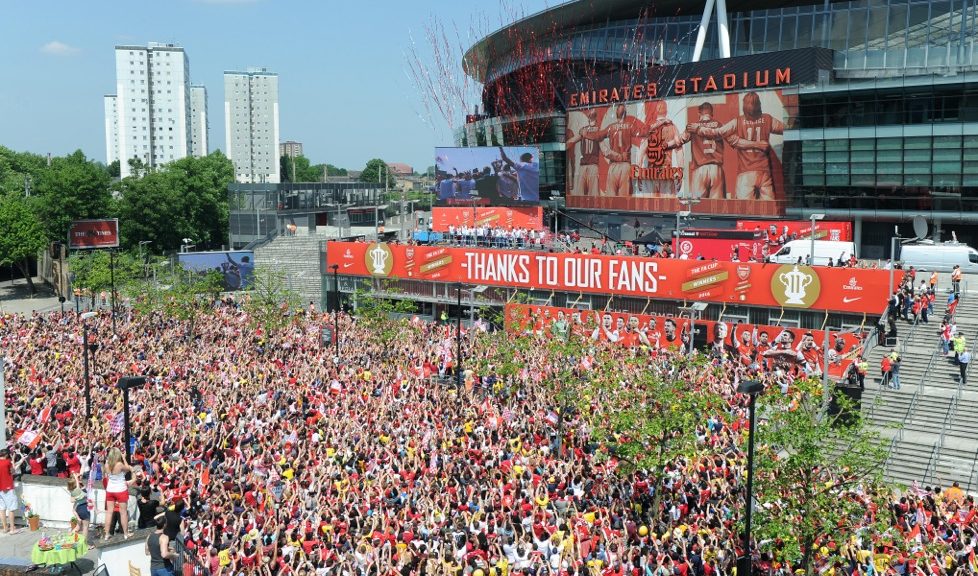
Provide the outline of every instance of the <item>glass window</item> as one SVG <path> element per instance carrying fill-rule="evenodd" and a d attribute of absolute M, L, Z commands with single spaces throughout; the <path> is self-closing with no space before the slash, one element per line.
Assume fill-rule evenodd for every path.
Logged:
<path fill-rule="evenodd" d="M 847 43 L 848 49 L 865 49 L 866 41 L 867 11 L 864 9 L 851 9 L 848 14 L 849 25 Z"/>
<path fill-rule="evenodd" d="M 798 16 L 797 35 L 797 48 L 803 48 L 813 46 L 812 39 L 813 16 L 806 14 Z"/>
<path fill-rule="evenodd" d="M 829 36 L 829 48 L 839 51 L 844 51 L 847 47 L 846 39 L 847 35 L 848 20 L 846 11 L 838 10 L 840 11 L 833 11 L 831 15 L 831 22 Z"/>

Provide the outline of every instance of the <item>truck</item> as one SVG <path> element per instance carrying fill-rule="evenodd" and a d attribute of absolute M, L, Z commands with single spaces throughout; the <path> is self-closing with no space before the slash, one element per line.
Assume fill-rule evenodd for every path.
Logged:
<path fill-rule="evenodd" d="M 928 240 L 918 240 L 898 247 L 897 260 L 902 262 L 904 268 L 914 267 L 919 270 L 949 272 L 958 264 L 963 272 L 978 272 L 978 250 L 966 244 L 953 241 L 949 242 L 938 243 Z"/>
<path fill-rule="evenodd" d="M 808 265 L 813 243 L 814 245 L 814 265 L 835 265 L 840 259 L 844 262 L 848 261 L 850 257 L 856 255 L 855 246 L 853 242 L 840 241 L 806 240 L 793 240 L 784 244 L 770 259 L 774 263 L 786 264 L 801 263 Z"/>

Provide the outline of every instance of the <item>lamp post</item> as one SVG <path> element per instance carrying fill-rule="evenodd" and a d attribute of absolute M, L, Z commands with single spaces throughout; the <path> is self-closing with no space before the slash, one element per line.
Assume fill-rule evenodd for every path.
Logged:
<path fill-rule="evenodd" d="M 338 286 L 338 274 L 339 264 L 334 264 L 329 267 L 332 269 L 334 278 L 334 304 L 333 308 L 334 322 L 334 331 L 335 353 L 336 358 L 339 359 L 339 331 L 338 316 L 340 308 L 340 298 Z"/>
<path fill-rule="evenodd" d="M 679 259 L 681 248 L 681 225 L 682 219 L 690 216 L 691 212 L 690 210 L 683 210 L 677 211 L 676 218 L 676 231 L 675 258 Z"/>
<path fill-rule="evenodd" d="M 87 426 L 91 421 L 91 393 L 90 386 L 89 355 L 88 330 L 87 320 L 97 315 L 97 312 L 87 312 L 80 316 L 83 329 L 83 337 L 82 344 L 85 393 L 86 421 Z"/>
<path fill-rule="evenodd" d="M 750 542 L 752 526 L 753 490 L 755 430 L 756 426 L 755 413 L 757 395 L 764 391 L 764 386 L 760 381 L 746 380 L 740 382 L 737 389 L 737 393 L 746 394 L 750 397 L 749 408 L 749 423 L 748 458 L 745 529 L 743 537 L 743 555 L 737 559 L 737 576 L 751 576 L 752 556 Z"/>
<path fill-rule="evenodd" d="M 899 227 L 894 225 L 894 234 L 891 238 L 891 251 L 889 271 L 889 285 L 888 296 L 893 294 L 894 290 L 894 271 L 896 264 L 896 259 L 897 243 L 901 240 L 899 237 Z"/>
<path fill-rule="evenodd" d="M 816 221 L 823 220 L 826 214 L 811 214 L 810 219 L 811 224 L 810 231 L 810 243 L 809 266 L 815 266 L 815 239 Z"/>
<path fill-rule="evenodd" d="M 131 430 L 129 406 L 129 390 L 132 388 L 140 388 L 145 385 L 147 378 L 144 376 L 127 376 L 120 378 L 117 387 L 122 391 L 123 397 L 124 425 L 124 439 L 126 455 L 126 462 L 130 461 L 132 452 L 131 439 Z"/>
<path fill-rule="evenodd" d="M 456 383 L 457 389 L 461 394 L 462 381 L 461 377 L 462 367 L 461 338 L 461 316 L 462 312 L 461 305 L 461 297 L 463 286 L 461 283 L 456 283 L 455 286 L 457 292 L 456 343 L 457 352 L 456 357 Z"/>
<path fill-rule="evenodd" d="M 139 241 L 139 248 L 142 253 L 143 251 L 143 262 L 144 280 L 148 277 L 148 248 L 146 248 L 144 253 L 144 246 L 146 246 L 154 241 L 149 240 Z"/>

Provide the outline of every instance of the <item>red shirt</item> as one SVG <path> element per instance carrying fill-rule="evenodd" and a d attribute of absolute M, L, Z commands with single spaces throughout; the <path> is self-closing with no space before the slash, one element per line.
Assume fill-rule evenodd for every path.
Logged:
<path fill-rule="evenodd" d="M 8 458 L 0 458 L 0 492 L 5 491 L 13 490 L 14 486 L 13 473 L 14 473 L 12 461 Z"/>

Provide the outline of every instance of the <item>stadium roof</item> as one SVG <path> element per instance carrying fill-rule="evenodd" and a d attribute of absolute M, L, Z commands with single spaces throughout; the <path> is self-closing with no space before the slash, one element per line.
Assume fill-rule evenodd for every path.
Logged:
<path fill-rule="evenodd" d="M 463 69 L 468 75 L 481 82 L 485 81 L 488 59 L 501 57 L 512 49 L 512 38 L 520 33 L 543 33 L 557 29 L 564 30 L 606 22 L 638 18 L 644 9 L 650 9 L 649 17 L 702 14 L 705 6 L 704 0 L 660 0 L 651 3 L 647 0 L 571 0 L 525 17 L 484 37 L 466 51 L 463 57 Z M 727 0 L 727 11 L 733 12 L 814 4 L 822 4 L 816 0 Z"/>

